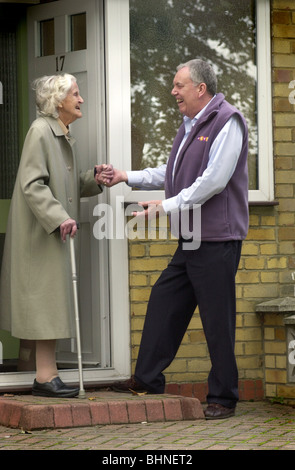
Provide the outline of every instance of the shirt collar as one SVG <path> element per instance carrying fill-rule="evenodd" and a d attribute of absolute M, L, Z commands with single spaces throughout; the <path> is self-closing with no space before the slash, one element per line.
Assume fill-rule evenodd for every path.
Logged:
<path fill-rule="evenodd" d="M 200 112 L 196 114 L 194 118 L 192 119 L 191 120 L 188 116 L 184 116 L 184 119 L 183 117 L 186 133 L 190 131 L 197 121 L 205 111 L 208 106 L 215 97 L 216 96 L 215 94 L 212 98 Z"/>

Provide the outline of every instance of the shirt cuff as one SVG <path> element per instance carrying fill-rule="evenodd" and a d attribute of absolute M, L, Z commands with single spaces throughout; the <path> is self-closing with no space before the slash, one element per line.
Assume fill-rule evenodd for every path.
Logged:
<path fill-rule="evenodd" d="M 177 202 L 177 196 L 173 197 L 163 200 L 162 203 L 163 208 L 166 213 L 170 213 L 174 212 L 179 211 L 179 208 Z"/>
<path fill-rule="evenodd" d="M 139 169 L 139 171 L 126 171 L 127 177 L 127 185 L 132 186 L 140 186 L 142 183 L 142 173 Z"/>

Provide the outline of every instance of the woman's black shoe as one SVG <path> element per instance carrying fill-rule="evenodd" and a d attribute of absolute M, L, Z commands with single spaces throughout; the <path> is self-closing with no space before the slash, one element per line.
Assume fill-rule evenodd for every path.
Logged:
<path fill-rule="evenodd" d="M 35 378 L 32 390 L 32 394 L 35 396 L 51 397 L 62 398 L 66 398 L 75 397 L 79 392 L 79 388 L 70 387 L 64 384 L 59 377 L 55 377 L 51 382 L 41 383 L 37 382 Z"/>

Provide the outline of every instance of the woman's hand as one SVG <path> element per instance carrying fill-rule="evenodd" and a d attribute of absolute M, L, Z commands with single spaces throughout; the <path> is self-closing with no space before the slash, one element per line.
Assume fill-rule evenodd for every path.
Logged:
<path fill-rule="evenodd" d="M 110 184 L 114 175 L 113 168 L 113 166 L 109 164 L 102 164 L 100 165 L 96 165 L 95 168 L 95 179 L 97 184 L 108 185 Z"/>
<path fill-rule="evenodd" d="M 95 178 L 97 183 L 99 184 L 103 184 L 104 186 L 111 187 L 119 183 L 128 181 L 127 174 L 125 171 L 119 170 L 115 168 L 114 169 L 112 165 L 98 165 L 94 168 L 96 168 L 96 173 Z"/>
<path fill-rule="evenodd" d="M 60 225 L 60 234 L 62 241 L 66 242 L 66 238 L 68 234 L 72 237 L 74 237 L 76 234 L 78 228 L 77 225 L 76 221 L 73 219 L 69 218 Z"/>

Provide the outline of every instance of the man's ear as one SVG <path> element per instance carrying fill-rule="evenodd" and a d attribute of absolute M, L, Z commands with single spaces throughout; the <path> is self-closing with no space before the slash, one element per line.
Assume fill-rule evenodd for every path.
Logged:
<path fill-rule="evenodd" d="M 204 83 L 202 82 L 198 85 L 199 89 L 199 97 L 202 97 L 207 91 L 207 85 Z"/>

